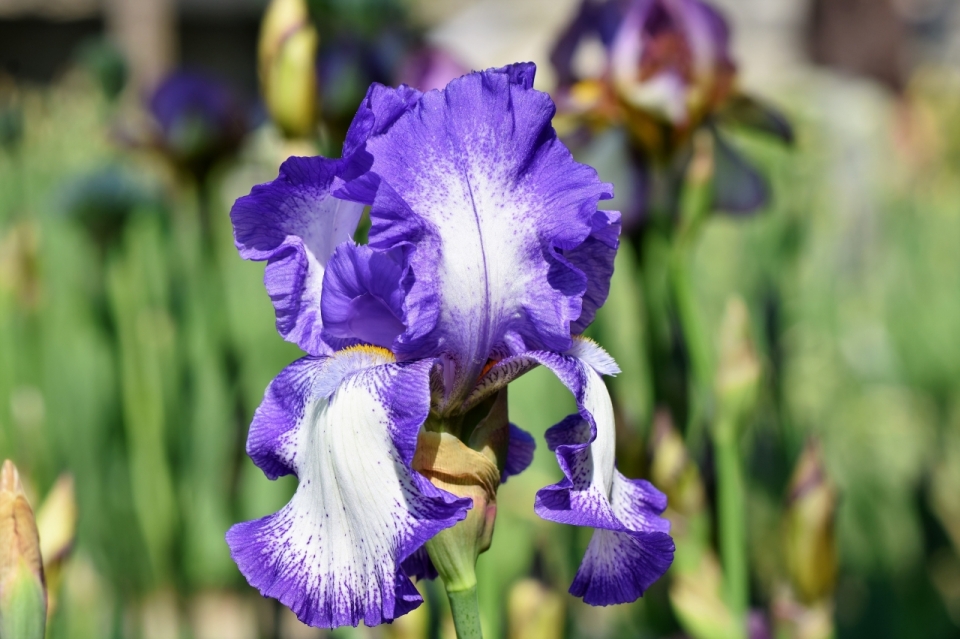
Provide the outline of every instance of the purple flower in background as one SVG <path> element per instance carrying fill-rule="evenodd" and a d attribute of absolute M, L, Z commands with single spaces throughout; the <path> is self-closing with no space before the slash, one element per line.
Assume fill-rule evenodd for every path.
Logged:
<path fill-rule="evenodd" d="M 610 73 L 614 88 L 627 109 L 670 124 L 679 133 L 697 124 L 706 114 L 724 101 L 731 91 L 735 68 L 729 53 L 729 35 L 726 23 L 713 8 L 697 0 L 656 1 L 634 2 L 627 11 L 611 46 Z"/>
<path fill-rule="evenodd" d="M 275 307 L 279 333 L 308 352 L 273 380 L 251 426 L 246 451 L 270 479 L 293 472 L 299 479 L 298 491 L 284 509 L 263 519 L 237 524 L 226 534 L 232 555 L 250 584 L 291 608 L 304 623 L 320 627 L 384 623 L 416 607 L 422 601 L 410 578 L 436 575 L 423 545 L 435 535 L 481 510 L 478 526 L 491 533 L 497 485 L 531 463 L 533 438 L 506 420 L 506 385 L 538 364 L 550 368 L 575 396 L 580 410 L 547 431 L 547 445 L 555 452 L 565 479 L 538 492 L 534 509 L 544 519 L 596 529 L 570 591 L 593 605 L 633 601 L 671 566 L 674 547 L 663 512 L 667 499 L 647 481 L 626 479 L 614 467 L 614 413 L 602 376 L 618 373 L 616 364 L 597 344 L 580 336 L 607 296 L 619 234 L 619 213 L 596 208 L 613 194 L 590 167 L 575 162 L 550 125 L 555 106 L 547 95 L 533 89 L 534 64 L 518 64 L 458 78 L 438 92 L 372 85 L 349 130 L 341 159 L 289 158 L 281 167 L 279 177 L 237 201 L 231 214 L 241 256 L 267 262 L 264 282 Z M 442 460 L 476 460 L 480 498 L 450 492 L 460 470 Z M 368 245 L 356 245 L 351 238 L 366 205 L 372 221 Z"/>
<path fill-rule="evenodd" d="M 641 201 L 627 213 L 629 222 L 645 214 L 653 191 L 676 196 L 676 183 L 657 189 L 650 184 L 658 171 L 674 182 L 684 173 L 694 131 L 706 127 L 713 135 L 716 172 L 714 207 L 734 213 L 750 212 L 762 206 L 768 198 L 765 181 L 718 131 L 718 124 L 742 125 L 763 131 L 788 142 L 792 140 L 792 129 L 779 113 L 736 90 L 736 67 L 730 54 L 729 29 L 720 12 L 701 0 L 610 0 L 598 3 L 585 0 L 577 16 L 557 43 L 551 57 L 561 81 L 557 99 L 566 113 L 594 129 L 622 125 L 631 140 L 635 188 Z M 590 43 L 600 43 L 603 60 L 591 67 L 583 64 L 584 54 Z"/>
<path fill-rule="evenodd" d="M 167 76 L 148 98 L 148 108 L 157 125 L 157 133 L 154 144 L 180 168 L 200 177 L 204 176 L 218 160 L 235 152 L 247 131 L 249 124 L 244 110 L 231 90 L 218 80 L 205 74 L 187 71 L 180 71 Z"/>

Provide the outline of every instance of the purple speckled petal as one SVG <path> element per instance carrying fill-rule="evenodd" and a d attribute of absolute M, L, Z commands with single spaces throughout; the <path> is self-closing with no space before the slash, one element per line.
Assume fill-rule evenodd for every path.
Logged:
<path fill-rule="evenodd" d="M 401 249 L 376 252 L 367 247 L 344 243 L 337 248 L 325 271 L 321 303 L 324 337 L 327 342 L 336 339 L 348 341 L 355 340 L 388 348 L 403 331 L 403 302 L 404 292 L 400 282 L 404 272 L 404 255 Z"/>
<path fill-rule="evenodd" d="M 254 187 L 249 195 L 238 199 L 231 212 L 236 244 L 245 259 L 267 261 L 264 282 L 276 310 L 278 330 L 284 338 L 298 345 L 311 355 L 328 355 L 345 343 L 342 339 L 329 344 L 324 338 L 320 302 L 326 266 L 336 248 L 344 242 L 351 242 L 365 204 L 371 204 L 377 179 L 366 174 L 372 160 L 362 149 L 368 137 L 382 133 L 416 102 L 421 93 L 408 87 L 396 89 L 375 85 L 370 88 L 348 131 L 342 159 L 292 157 L 282 164 L 278 178 L 272 182 Z M 349 180 L 357 180 L 358 186 L 351 191 L 346 185 Z"/>
<path fill-rule="evenodd" d="M 573 266 L 587 276 L 587 287 L 582 299 L 582 308 L 580 317 L 571 326 L 571 332 L 576 335 L 581 333 L 593 322 L 597 311 L 605 302 L 609 292 L 610 282 L 614 268 L 614 261 L 619 244 L 620 225 L 620 212 L 599 210 L 594 214 L 592 234 L 579 246 L 574 249 L 563 252 L 563 256 Z"/>
<path fill-rule="evenodd" d="M 342 167 L 342 161 L 318 157 L 291 157 L 281 165 L 278 178 L 272 182 L 253 187 L 250 194 L 237 200 L 231 211 L 236 245 L 243 258 L 267 262 L 263 281 L 276 310 L 277 328 L 282 336 L 313 355 L 330 354 L 333 350 L 321 338 L 320 302 L 324 270 L 336 247 L 352 238 L 364 205 L 332 197 L 331 189 Z"/>
<path fill-rule="evenodd" d="M 355 116 L 348 130 L 343 149 L 343 157 L 348 158 L 361 149 L 368 138 L 382 133 L 395 123 L 398 118 L 413 107 L 421 96 L 421 92 L 409 86 L 401 86 L 395 89 L 374 82 L 370 87 Z"/>
<path fill-rule="evenodd" d="M 232 556 L 251 585 L 292 609 L 305 624 L 321 627 L 384 623 L 416 607 L 422 600 L 401 567 L 431 536 L 461 520 L 472 503 L 440 490 L 410 468 L 419 429 L 429 411 L 429 361 L 397 365 L 388 352 L 371 346 L 343 350 L 330 357 L 300 359 L 283 371 L 271 385 L 251 427 L 247 451 L 269 477 L 292 472 L 300 479 L 297 491 L 285 508 L 268 517 L 235 525 L 226 533 Z"/>
<path fill-rule="evenodd" d="M 675 546 L 669 534 L 669 522 L 660 516 L 666 506 L 666 497 L 647 481 L 627 479 L 614 468 L 615 433 L 612 403 L 601 376 L 618 373 L 615 362 L 600 347 L 588 340 L 579 338 L 568 353 L 527 353 L 552 370 L 575 396 L 580 411 L 566 418 L 546 432 L 548 445 L 555 453 L 566 478 L 539 491 L 535 503 L 536 514 L 548 520 L 596 529 L 570 591 L 592 605 L 606 605 L 634 601 L 670 567 Z"/>
<path fill-rule="evenodd" d="M 531 434 L 511 423 L 509 427 L 510 430 L 506 461 L 501 474 L 501 484 L 506 483 L 507 479 L 524 471 L 532 462 L 536 446 L 535 440 Z"/>
<path fill-rule="evenodd" d="M 438 578 L 438 573 L 430 558 L 425 546 L 422 546 L 402 562 L 402 569 L 407 576 L 418 581 L 424 579 L 430 580 Z"/>
<path fill-rule="evenodd" d="M 570 324 L 579 319 L 588 278 L 560 254 L 578 248 L 593 232 L 598 200 L 611 198 L 612 186 L 601 182 L 592 168 L 575 162 L 550 125 L 555 108 L 548 95 L 532 89 L 533 64 L 522 64 L 465 76 L 450 83 L 443 91 L 426 93 L 382 135 L 370 137 L 365 147 L 374 159 L 369 173 L 378 177 L 376 198 L 371 213 L 370 246 L 379 249 L 413 245 L 410 261 L 414 281 L 406 299 L 407 330 L 396 343 L 397 354 L 406 360 L 448 354 L 454 358 L 452 401 L 463 400 L 490 356 L 497 351 L 520 352 L 530 349 L 564 350 L 570 347 Z"/>

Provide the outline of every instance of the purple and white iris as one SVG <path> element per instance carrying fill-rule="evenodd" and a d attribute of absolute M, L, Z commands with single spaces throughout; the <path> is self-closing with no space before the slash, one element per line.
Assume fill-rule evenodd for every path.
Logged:
<path fill-rule="evenodd" d="M 434 423 L 456 423 L 478 407 L 495 403 L 509 382 L 538 364 L 552 369 L 575 396 L 580 410 L 549 430 L 546 439 L 566 478 L 538 492 L 534 509 L 546 520 L 596 528 L 570 592 L 600 605 L 633 601 L 671 566 L 674 547 L 663 512 L 667 499 L 647 481 L 626 479 L 614 467 L 614 412 L 602 376 L 618 373 L 616 364 L 598 345 L 580 336 L 607 296 L 619 234 L 619 213 L 597 209 L 599 201 L 612 197 L 612 186 L 601 182 L 592 168 L 575 162 L 550 125 L 555 109 L 549 96 L 533 89 L 534 64 L 518 64 L 459 77 L 437 92 L 372 85 L 351 126 L 340 159 L 293 157 L 281 165 L 279 177 L 237 201 L 232 211 L 237 246 L 245 259 L 266 261 L 265 285 L 275 306 L 279 333 L 309 353 L 280 373 L 269 387 L 251 426 L 246 451 L 270 479 L 293 472 L 300 481 L 295 495 L 283 510 L 259 520 L 237 524 L 226 535 L 233 557 L 250 584 L 291 608 L 308 625 L 327 627 L 388 622 L 422 602 L 410 578 L 432 573 L 423 546 L 432 536 L 464 519 L 474 502 L 446 491 L 413 468 L 419 442 Z M 531 436 L 504 422 L 505 449 L 498 459 L 501 480 L 524 469 L 533 457 Z M 357 245 L 351 240 L 365 206 L 371 206 L 369 244 Z"/>

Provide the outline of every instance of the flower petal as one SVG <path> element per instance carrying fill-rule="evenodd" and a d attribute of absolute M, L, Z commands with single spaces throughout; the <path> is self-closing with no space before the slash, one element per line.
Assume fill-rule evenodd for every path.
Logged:
<path fill-rule="evenodd" d="M 525 470 L 532 462 L 536 446 L 535 440 L 531 434 L 511 423 L 509 427 L 509 439 L 506 459 L 500 480 L 501 484 L 505 483 L 509 477 L 519 474 Z"/>
<path fill-rule="evenodd" d="M 548 446 L 554 451 L 566 478 L 538 492 L 535 505 L 536 514 L 550 521 L 597 528 L 570 591 L 594 606 L 634 601 L 668 569 L 673 559 L 674 545 L 669 533 L 669 522 L 660 516 L 666 506 L 666 497 L 647 481 L 627 479 L 616 470 L 614 462 L 615 442 L 613 407 L 601 375 L 618 373 L 615 362 L 598 346 L 583 338 L 576 340 L 572 349 L 563 355 L 552 353 L 528 353 L 553 371 L 576 397 L 579 412 L 568 417 L 546 432 Z"/>
<path fill-rule="evenodd" d="M 593 322 L 597 311 L 606 301 L 614 268 L 614 261 L 619 244 L 620 225 L 620 213 L 615 211 L 598 210 L 593 217 L 593 231 L 581 245 L 572 250 L 563 252 L 563 256 L 578 270 L 587 275 L 587 287 L 582 299 L 582 308 L 580 316 L 571 326 L 571 334 L 581 334 Z"/>
<path fill-rule="evenodd" d="M 334 252 L 324 276 L 324 292 L 321 302 L 324 337 L 328 342 L 337 339 L 362 342 L 389 348 L 404 329 L 403 308 L 404 291 L 401 285 L 405 258 L 401 249 L 375 252 L 368 247 L 344 243 Z"/>
<path fill-rule="evenodd" d="M 284 338 L 298 345 L 311 355 L 329 355 L 344 342 L 327 343 L 323 338 L 320 302 L 325 270 L 334 250 L 344 242 L 351 242 L 365 204 L 372 203 L 373 193 L 370 188 L 348 189 L 345 181 L 354 180 L 361 183 L 370 164 L 369 156 L 360 152 L 368 137 L 379 134 L 415 103 L 421 93 L 408 87 L 396 89 L 372 85 L 348 130 L 341 160 L 318 157 L 291 157 L 281 165 L 279 176 L 272 182 L 255 186 L 249 195 L 238 199 L 231 212 L 237 248 L 245 259 L 268 262 L 264 277 L 265 284 L 276 309 L 278 330 Z"/>
<path fill-rule="evenodd" d="M 267 261 L 264 282 L 276 310 L 277 328 L 282 336 L 313 355 L 330 354 L 333 350 L 321 338 L 320 301 L 324 270 L 336 246 L 352 239 L 364 205 L 333 197 L 331 189 L 343 165 L 341 161 L 318 157 L 291 157 L 281 165 L 278 178 L 272 182 L 253 187 L 250 194 L 237 200 L 231 211 L 236 245 L 244 259 Z"/>
<path fill-rule="evenodd" d="M 323 358 L 304 358 L 286 368 L 270 386 L 251 427 L 247 451 L 269 477 L 292 472 L 300 479 L 296 494 L 281 511 L 259 520 L 237 524 L 226 533 L 232 556 L 251 585 L 290 607 L 305 624 L 322 627 L 384 623 L 416 607 L 422 600 L 400 566 L 431 537 L 464 517 L 471 500 L 459 499 L 439 489 L 410 468 L 419 428 L 429 412 L 429 361 L 397 365 L 386 350 L 360 346 Z"/>
<path fill-rule="evenodd" d="M 426 93 L 382 135 L 370 137 L 365 148 L 374 157 L 370 171 L 380 179 L 371 215 L 370 245 L 378 250 L 413 244 L 410 265 L 415 278 L 406 301 L 408 326 L 395 347 L 403 358 L 433 357 L 445 352 L 455 357 L 454 398 L 462 401 L 494 351 L 521 352 L 529 349 L 566 350 L 570 344 L 570 323 L 581 317 L 581 300 L 589 278 L 559 254 L 579 247 L 593 232 L 598 200 L 611 198 L 612 186 L 601 182 L 593 169 L 574 161 L 549 124 L 555 109 L 548 95 L 532 89 L 533 65 L 527 64 L 470 74 L 450 83 L 443 91 Z"/>

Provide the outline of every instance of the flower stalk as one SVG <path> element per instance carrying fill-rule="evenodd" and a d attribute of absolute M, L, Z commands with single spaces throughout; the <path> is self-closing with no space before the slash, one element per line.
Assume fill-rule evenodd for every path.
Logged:
<path fill-rule="evenodd" d="M 749 605 L 749 582 L 747 550 L 745 492 L 741 458 L 736 433 L 737 429 L 735 420 L 726 415 L 717 425 L 714 441 L 716 457 L 717 475 L 719 541 L 727 603 L 733 615 L 741 635 L 746 638 L 746 615 Z"/>
<path fill-rule="evenodd" d="M 447 593 L 456 632 L 458 639 L 482 639 L 482 632 L 481 628 L 476 584 L 463 590 L 452 590 L 447 587 Z"/>
<path fill-rule="evenodd" d="M 750 318 L 746 305 L 740 298 L 735 297 L 728 301 L 721 327 L 719 365 L 716 379 L 717 419 L 713 434 L 717 468 L 718 524 L 720 551 L 724 574 L 724 588 L 727 601 L 742 637 L 747 637 L 746 625 L 749 606 L 749 581 L 746 522 L 745 489 L 739 436 L 744 422 L 749 418 L 755 405 L 760 378 L 760 365 L 751 341 L 749 331 Z"/>
<path fill-rule="evenodd" d="M 670 263 L 670 280 L 674 301 L 690 363 L 690 377 L 689 381 L 691 404 L 687 427 L 687 444 L 693 450 L 697 449 L 703 434 L 702 424 L 710 418 L 712 372 L 713 366 L 710 342 L 697 305 L 691 271 L 694 251 L 701 227 L 711 209 L 713 168 L 711 138 L 705 134 L 698 134 L 694 141 L 694 155 L 687 172 L 679 208 L 680 226 L 674 235 Z"/>

